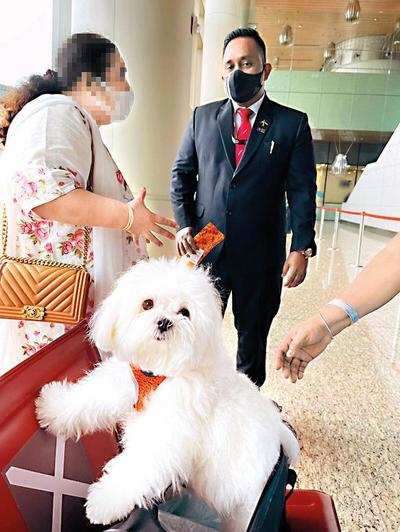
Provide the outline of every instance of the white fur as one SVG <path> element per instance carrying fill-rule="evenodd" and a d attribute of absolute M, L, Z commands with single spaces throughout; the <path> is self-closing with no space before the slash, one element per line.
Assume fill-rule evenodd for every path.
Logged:
<path fill-rule="evenodd" d="M 264 486 L 278 458 L 281 444 L 292 463 L 300 451 L 296 439 L 282 421 L 272 401 L 261 394 L 249 379 L 235 370 L 223 347 L 221 305 L 219 297 L 206 272 L 201 269 L 191 270 L 181 262 L 162 259 L 138 264 L 120 278 L 112 294 L 103 302 L 92 322 L 92 336 L 98 347 L 115 354 L 75 384 L 55 382 L 44 386 L 37 401 L 37 413 L 41 426 L 57 434 L 76 437 L 99 428 L 110 428 L 118 422 L 123 422 L 123 452 L 106 464 L 103 476 L 90 487 L 86 507 L 88 519 L 93 523 L 107 524 L 124 518 L 136 506 L 146 507 L 162 495 L 171 483 L 177 490 L 182 483 L 186 483 L 226 519 L 226 529 L 241 531 L 245 530 Z M 138 393 L 128 363 L 167 378 L 149 398 L 142 412 L 132 410 Z M 156 323 L 165 317 L 174 325 L 165 333 L 160 335 Z M 152 309 L 143 311 L 142 302 L 148 299 L 155 301 Z M 190 319 L 178 312 L 183 306 L 190 311 Z"/>

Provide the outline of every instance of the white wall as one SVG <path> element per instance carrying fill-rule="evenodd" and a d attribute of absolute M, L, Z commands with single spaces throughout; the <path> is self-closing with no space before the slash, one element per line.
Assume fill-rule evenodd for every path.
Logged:
<path fill-rule="evenodd" d="M 3 0 L 0 4 L 1 29 L 0 34 L 0 83 L 7 85 L 15 85 L 24 78 L 36 73 L 43 74 L 52 64 L 52 29 L 53 19 L 52 0 L 36 0 L 30 2 L 26 0 L 15 0 L 9 1 Z"/>
<path fill-rule="evenodd" d="M 400 124 L 396 129 L 377 161 L 374 163 L 367 165 L 355 187 L 347 202 L 343 204 L 343 208 L 348 210 L 369 212 L 380 215 L 400 217 Z M 400 222 L 375 219 L 366 217 L 366 225 L 370 226 L 395 231 L 400 231 Z M 347 221 L 358 222 L 360 217 L 349 215 L 342 215 L 342 219 Z"/>

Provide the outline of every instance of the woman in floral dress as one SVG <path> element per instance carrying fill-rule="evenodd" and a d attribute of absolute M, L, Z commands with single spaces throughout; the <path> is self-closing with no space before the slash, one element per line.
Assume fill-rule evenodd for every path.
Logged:
<path fill-rule="evenodd" d="M 162 245 L 155 233 L 171 239 L 175 236 L 162 226 L 175 227 L 175 222 L 151 212 L 144 204 L 146 191 L 142 189 L 134 200 L 125 181 L 100 136 L 99 126 L 126 118 L 130 110 L 133 94 L 125 77 L 126 68 L 115 44 L 96 34 L 75 34 L 64 44 L 59 55 L 57 73 L 49 70 L 45 76 L 32 76 L 29 81 L 0 99 L 0 139 L 6 144 L 0 156 L 0 172 L 1 178 L 0 199 L 6 208 L 8 223 L 8 255 L 52 260 L 77 265 L 82 264 L 84 244 L 84 227 L 89 227 L 90 239 L 87 268 L 93 281 L 89 293 L 88 314 L 92 311 L 110 290 L 115 279 L 127 268 L 146 256 L 146 241 Z M 62 324 L 28 321 L 0 320 L 0 374 L 21 361 L 64 333 L 68 327 Z"/>

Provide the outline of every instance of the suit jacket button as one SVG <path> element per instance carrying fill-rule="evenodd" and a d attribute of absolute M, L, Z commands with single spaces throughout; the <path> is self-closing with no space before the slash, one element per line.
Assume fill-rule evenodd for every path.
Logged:
<path fill-rule="evenodd" d="M 229 217 L 231 214 L 232 214 L 230 210 L 227 210 L 226 213 Z"/>

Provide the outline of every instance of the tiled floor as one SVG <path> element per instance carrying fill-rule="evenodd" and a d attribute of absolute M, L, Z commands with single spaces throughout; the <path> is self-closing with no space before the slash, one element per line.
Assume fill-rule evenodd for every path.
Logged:
<path fill-rule="evenodd" d="M 280 312 L 273 325 L 269 341 L 268 363 L 269 375 L 264 391 L 283 406 L 288 417 L 300 434 L 303 450 L 298 468 L 299 487 L 318 489 L 331 494 L 334 498 L 343 532 L 363 531 L 400 532 L 400 368 L 400 341 L 395 342 L 396 330 L 400 328 L 400 297 L 397 297 L 384 308 L 363 320 L 337 337 L 324 354 L 309 368 L 303 380 L 295 385 L 285 380 L 273 368 L 272 349 L 292 325 L 311 314 L 354 277 L 356 270 L 352 265 L 355 260 L 357 240 L 357 227 L 343 223 L 340 228 L 337 252 L 329 251 L 333 225 L 329 221 L 325 226 L 318 257 L 311 260 L 306 282 L 299 288 L 284 291 Z M 390 235 L 367 229 L 364 241 L 362 260 L 363 264 L 385 245 Z M 228 346 L 233 354 L 236 348 L 236 333 L 233 326 L 232 314 L 228 311 L 224 324 Z"/>

